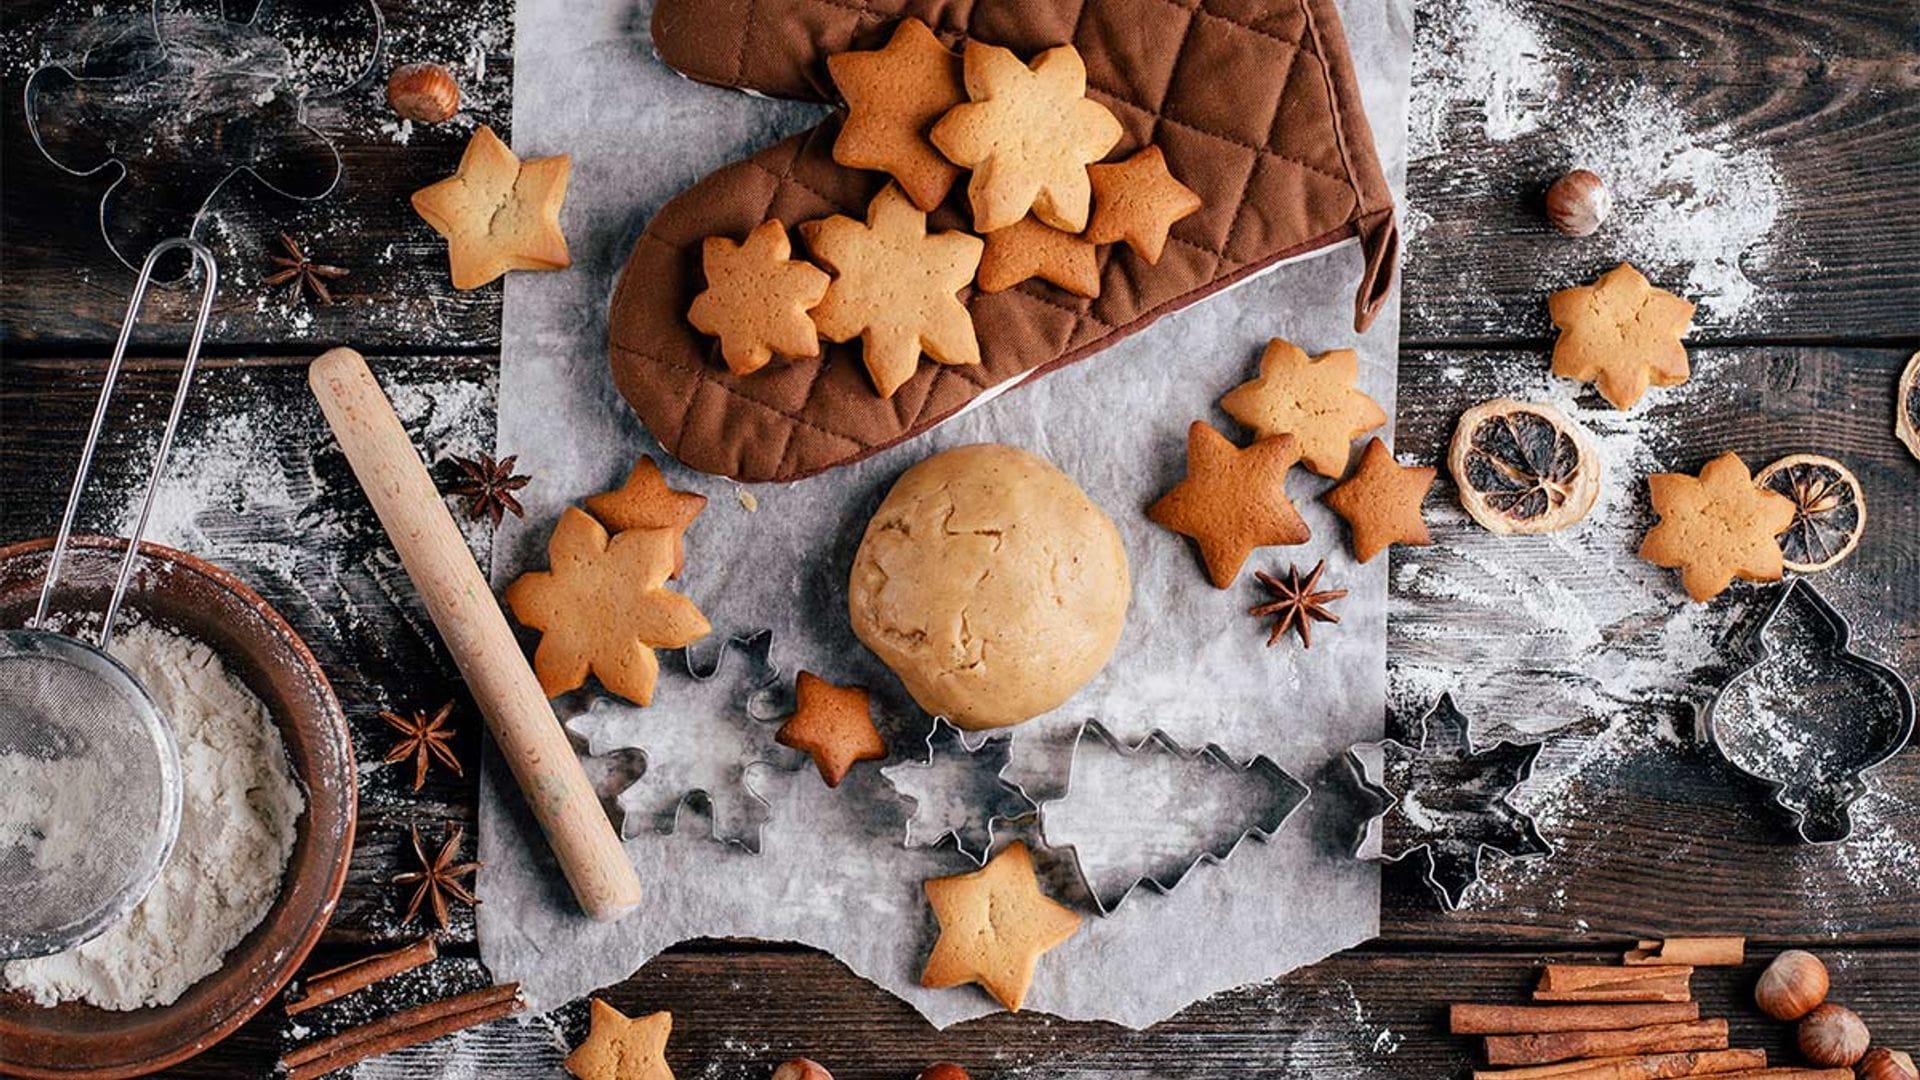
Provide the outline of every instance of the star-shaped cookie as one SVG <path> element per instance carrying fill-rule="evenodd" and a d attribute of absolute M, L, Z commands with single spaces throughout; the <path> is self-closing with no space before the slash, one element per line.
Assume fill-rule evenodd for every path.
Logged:
<path fill-rule="evenodd" d="M 757 225 L 741 244 L 721 235 L 706 238 L 703 248 L 703 266 L 708 288 L 697 295 L 687 315 L 694 328 L 720 339 L 723 358 L 734 375 L 748 375 L 763 368 L 776 354 L 792 357 L 814 357 L 819 353 L 818 333 L 808 311 L 823 299 L 830 281 L 827 274 L 809 263 L 791 259 L 791 247 L 784 224 L 776 218 Z"/>
<path fill-rule="evenodd" d="M 954 106 L 931 130 L 931 141 L 954 163 L 974 169 L 968 188 L 976 232 L 986 233 L 1013 225 L 1031 211 L 1047 224 L 1077 235 L 1087 227 L 1091 188 L 1086 164 L 1101 160 L 1123 135 L 1119 122 L 1106 107 L 1086 97 L 1086 67 L 1077 50 L 1067 44 L 1045 51 L 1028 67 L 1010 50 L 969 40 L 964 51 L 964 83 L 970 102 Z"/>
<path fill-rule="evenodd" d="M 929 142 L 928 130 L 948 110 L 965 99 L 957 57 L 940 43 L 924 22 L 908 17 L 898 25 L 887 45 L 879 50 L 840 53 L 827 58 L 829 73 L 848 106 L 848 114 L 833 146 L 833 160 L 854 168 L 878 170 L 892 175 L 918 207 L 930 212 L 941 203 L 960 171 Z"/>
<path fill-rule="evenodd" d="M 588 1037 L 566 1057 L 563 1063 L 567 1071 L 581 1080 L 673 1080 L 673 1075 L 665 1060 L 665 1050 L 672 1026 L 672 1014 L 663 1011 L 636 1018 L 629 1018 L 611 1006 L 596 998 L 590 1001 L 590 1028 Z"/>
<path fill-rule="evenodd" d="M 1285 492 L 1285 478 L 1299 457 L 1295 438 L 1284 435 L 1263 439 L 1242 450 L 1204 421 L 1193 421 L 1188 431 L 1187 476 L 1149 508 L 1148 517 L 1157 524 L 1195 540 L 1212 584 L 1221 589 L 1229 588 L 1253 549 L 1261 546 L 1302 544 L 1310 540 L 1309 530 Z"/>
<path fill-rule="evenodd" d="M 1419 508 L 1437 476 L 1436 468 L 1400 466 L 1380 437 L 1370 440 L 1354 473 L 1322 496 L 1322 500 L 1349 523 L 1354 557 L 1363 564 L 1393 543 L 1422 547 L 1432 543 Z"/>
<path fill-rule="evenodd" d="M 1096 246 L 1082 237 L 1056 229 L 1029 215 L 1012 225 L 987 234 L 978 274 L 978 286 L 987 293 L 1000 292 L 1030 278 L 1038 277 L 1076 295 L 1089 298 L 1098 296 L 1101 286 Z"/>
<path fill-rule="evenodd" d="M 667 529 L 673 533 L 674 576 L 678 576 L 684 565 L 684 532 L 707 505 L 707 496 L 668 488 L 658 463 L 644 454 L 635 464 L 619 489 L 590 496 L 585 501 L 588 509 L 609 531 L 620 532 L 635 529 Z"/>
<path fill-rule="evenodd" d="M 660 667 L 654 649 L 684 647 L 710 632 L 708 621 L 688 598 L 663 587 L 674 567 L 675 534 L 669 529 L 634 529 L 610 537 L 601 524 L 582 510 L 567 508 L 549 540 L 550 571 L 524 573 L 507 587 L 505 600 L 521 623 L 543 632 L 533 662 L 541 685 L 550 697 L 578 688 L 593 673 L 609 691 L 643 706 L 650 704 Z"/>
<path fill-rule="evenodd" d="M 1653 509 L 1661 520 L 1647 533 L 1640 548 L 1641 557 L 1658 566 L 1681 569 L 1684 588 L 1693 600 L 1705 602 L 1725 590 L 1735 577 L 1751 581 L 1778 581 L 1784 574 L 1783 556 L 1776 538 L 1795 522 L 1794 501 L 1776 492 L 1756 485 L 1739 455 L 1729 452 L 1708 463 L 1697 478 L 1681 474 L 1652 474 L 1648 479 Z"/>
<path fill-rule="evenodd" d="M 1278 338 L 1271 340 L 1262 356 L 1259 376 L 1232 389 L 1221 400 L 1222 409 L 1263 438 L 1286 434 L 1298 440 L 1301 463 L 1322 476 L 1339 477 L 1347 471 L 1353 439 L 1386 423 L 1386 414 L 1374 400 L 1355 387 L 1358 374 L 1357 354 L 1351 349 L 1334 350 L 1311 359 L 1297 346 Z"/>
<path fill-rule="evenodd" d="M 885 759 L 888 746 L 871 720 L 869 695 L 862 689 L 837 686 L 803 670 L 796 679 L 796 708 L 775 735 L 778 743 L 810 754 L 827 786 L 837 788 L 854 764 L 860 761 Z"/>
<path fill-rule="evenodd" d="M 1088 167 L 1094 207 L 1084 237 L 1096 245 L 1124 241 L 1150 265 L 1159 262 L 1171 225 L 1197 211 L 1203 205 L 1199 195 L 1171 175 L 1160 147 L 1151 145 L 1122 162 Z"/>
<path fill-rule="evenodd" d="M 940 934 L 921 978 L 922 985 L 936 989 L 977 983 L 1010 1011 L 1019 1011 L 1039 957 L 1074 936 L 1082 917 L 1041 893 L 1025 843 L 1015 841 L 978 871 L 925 881 L 924 888 L 940 926 Z"/>
<path fill-rule="evenodd" d="M 1695 305 L 1671 293 L 1656 288 L 1635 268 L 1624 262 L 1591 285 L 1560 290 L 1549 297 L 1549 314 L 1561 332 L 1553 348 L 1552 371 L 1558 376 L 1593 383 L 1604 398 L 1618 409 L 1628 409 L 1637 403 L 1649 385 L 1675 386 L 1689 378 L 1689 360 L 1682 340 L 1692 320 Z"/>
<path fill-rule="evenodd" d="M 835 274 L 823 301 L 811 313 L 821 335 L 839 343 L 861 336 L 865 365 L 881 397 L 888 398 L 916 372 L 922 351 L 938 363 L 950 365 L 979 364 L 981 355 L 970 314 L 955 294 L 974 279 L 984 244 L 978 237 L 958 232 L 926 233 L 926 216 L 892 183 L 871 201 L 865 225 L 841 214 L 799 226 L 812 252 Z"/>
<path fill-rule="evenodd" d="M 570 256 L 558 220 L 570 173 L 569 155 L 520 160 L 486 125 L 474 131 L 454 175 L 413 193 L 411 200 L 416 212 L 448 241 L 452 283 L 456 289 L 471 289 L 489 283 L 509 270 L 555 270 L 570 266 Z"/>

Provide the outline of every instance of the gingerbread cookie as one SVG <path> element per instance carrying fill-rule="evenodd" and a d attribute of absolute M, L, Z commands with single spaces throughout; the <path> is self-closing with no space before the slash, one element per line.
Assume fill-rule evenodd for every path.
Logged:
<path fill-rule="evenodd" d="M 1149 508 L 1147 516 L 1157 524 L 1195 540 L 1213 585 L 1228 589 L 1255 547 L 1306 543 L 1311 533 L 1285 492 L 1285 479 L 1300 457 L 1295 439 L 1285 435 L 1263 439 L 1242 450 L 1204 421 L 1194 421 L 1189 427 L 1187 476 Z"/>
<path fill-rule="evenodd" d="M 1438 473 L 1435 468 L 1400 466 L 1380 437 L 1371 439 L 1352 475 L 1321 496 L 1323 501 L 1349 523 L 1354 557 L 1363 564 L 1393 543 L 1424 547 L 1432 542 L 1421 514 L 1421 506 Z"/>
<path fill-rule="evenodd" d="M 1172 224 L 1200 210 L 1202 201 L 1197 193 L 1171 176 L 1160 147 L 1150 145 L 1122 163 L 1089 166 L 1093 210 L 1083 238 L 1097 245 L 1124 241 L 1151 266 L 1159 261 Z"/>
<path fill-rule="evenodd" d="M 663 1011 L 631 1019 L 598 998 L 590 1001 L 590 1027 L 588 1037 L 564 1059 L 563 1065 L 568 1072 L 582 1080 L 675 1080 L 665 1060 L 665 1047 L 671 1033 L 672 1015 Z"/>
<path fill-rule="evenodd" d="M 1552 373 L 1595 385 L 1603 397 L 1618 409 L 1628 409 L 1637 403 L 1650 384 L 1663 387 L 1681 384 L 1689 377 L 1689 360 L 1682 340 L 1691 322 L 1696 306 L 1675 295 L 1653 287 L 1639 271 L 1625 262 L 1602 276 L 1594 285 L 1562 289 L 1549 297 L 1549 314 L 1561 332 L 1553 348 Z"/>
<path fill-rule="evenodd" d="M 1322 476 L 1339 477 L 1347 471 L 1353 439 L 1386 423 L 1386 414 L 1374 400 L 1355 387 L 1358 375 L 1357 353 L 1350 349 L 1337 349 L 1311 359 L 1293 343 L 1273 338 L 1262 355 L 1259 376 L 1231 390 L 1221 400 L 1222 409 L 1263 438 L 1290 434 L 1298 441 L 1301 463 Z"/>
<path fill-rule="evenodd" d="M 570 256 L 558 220 L 570 173 L 570 159 L 567 155 L 521 160 L 485 125 L 473 133 L 454 175 L 414 193 L 410 199 L 417 213 L 448 241 L 452 283 L 457 290 L 483 286 L 510 270 L 555 270 L 570 266 Z"/>
<path fill-rule="evenodd" d="M 978 285 L 984 292 L 997 293 L 1031 278 L 1038 277 L 1078 296 L 1089 298 L 1098 296 L 1101 286 L 1096 246 L 1082 237 L 1056 229 L 1029 215 L 1013 225 L 987 234 L 978 274 Z"/>
<path fill-rule="evenodd" d="M 957 57 L 938 41 L 927 25 L 914 17 L 900 22 L 886 46 L 879 50 L 838 53 L 827 58 L 829 74 L 848 105 L 848 114 L 833 145 L 833 160 L 851 167 L 885 172 L 892 176 L 920 209 L 930 212 L 941 203 L 960 171 L 928 141 L 928 131 L 941 116 L 965 99 Z"/>
<path fill-rule="evenodd" d="M 871 201 L 865 225 L 840 214 L 799 227 L 812 252 L 835 273 L 824 300 L 811 311 L 820 334 L 837 343 L 861 337 L 865 365 L 881 397 L 888 398 L 915 373 L 922 352 L 943 365 L 980 364 L 980 354 L 971 316 L 956 294 L 974 278 L 984 246 L 980 238 L 957 232 L 927 233 L 926 216 L 892 183 Z"/>
<path fill-rule="evenodd" d="M 885 759 L 888 745 L 871 720 L 869 695 L 862 689 L 837 686 L 803 670 L 796 679 L 796 709 L 776 733 L 776 742 L 811 755 L 826 785 L 837 788 L 853 765 L 861 761 Z"/>
<path fill-rule="evenodd" d="M 1081 916 L 1040 892 L 1030 855 L 1024 843 L 1015 840 L 979 871 L 925 881 L 924 889 L 940 926 L 940 934 L 922 975 L 921 984 L 935 989 L 977 983 L 1010 1011 L 1019 1011 L 1040 956 L 1074 936 L 1081 924 Z"/>
<path fill-rule="evenodd" d="M 720 235 L 706 238 L 703 248 L 703 266 L 708 286 L 694 300 L 687 317 L 695 328 L 720 339 L 723 358 L 734 375 L 748 375 L 763 368 L 775 354 L 791 357 L 813 357 L 819 354 L 818 332 L 808 312 L 824 298 L 830 280 L 827 274 L 811 264 L 791 259 L 791 247 L 784 224 L 776 218 L 759 224 L 741 244 Z"/>
<path fill-rule="evenodd" d="M 585 501 L 588 509 L 603 525 L 615 533 L 634 529 L 670 529 L 673 536 L 674 568 L 673 576 L 677 577 L 684 566 L 683 534 L 708 503 L 706 496 L 668 488 L 658 463 L 645 454 L 636 463 L 620 488 L 588 497 Z"/>
<path fill-rule="evenodd" d="M 1788 497 L 1756 485 L 1748 468 L 1737 454 L 1729 452 L 1706 464 L 1697 478 L 1681 474 L 1652 474 L 1648 479 L 1653 509 L 1661 520 L 1647 533 L 1640 548 L 1641 557 L 1658 566 L 1681 569 L 1684 588 L 1694 601 L 1707 601 L 1725 590 L 1735 577 L 1751 581 L 1777 581 L 1783 577 L 1784 559 L 1777 537 L 1794 525 L 1795 505 Z"/>
<path fill-rule="evenodd" d="M 1091 187 L 1086 166 L 1103 158 L 1119 141 L 1123 129 L 1108 108 L 1086 97 L 1086 67 L 1075 47 L 1066 44 L 1043 52 L 1029 67 L 1007 49 L 969 40 L 964 50 L 964 83 L 970 102 L 954 106 L 932 129 L 931 140 L 952 162 L 974 169 L 968 188 L 976 232 L 986 233 L 1015 224 L 1031 210 L 1043 222 L 1071 233 L 1081 233 L 1087 226 Z"/>
<path fill-rule="evenodd" d="M 683 647 L 709 633 L 710 625 L 691 600 L 664 587 L 674 567 L 675 535 L 668 529 L 635 529 L 611 537 L 594 517 L 570 507 L 563 514 L 548 543 L 550 571 L 524 573 L 507 587 L 505 600 L 519 622 L 542 632 L 533 667 L 543 688 L 550 697 L 581 687 L 591 672 L 608 690 L 643 706 L 650 704 L 659 669 L 654 649 Z"/>

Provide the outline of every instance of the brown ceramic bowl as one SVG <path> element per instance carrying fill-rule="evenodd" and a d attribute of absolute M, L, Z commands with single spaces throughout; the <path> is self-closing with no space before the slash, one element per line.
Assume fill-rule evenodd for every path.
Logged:
<path fill-rule="evenodd" d="M 302 963 L 329 919 L 347 873 L 355 826 L 356 776 L 351 740 L 342 711 L 321 669 L 301 638 L 263 599 L 232 575 L 189 554 L 152 544 L 142 544 L 123 608 L 150 623 L 200 639 L 218 651 L 228 668 L 266 704 L 281 733 L 292 769 L 306 799 L 280 894 L 262 922 L 226 957 L 223 966 L 168 1006 L 115 1012 L 72 1001 L 48 1009 L 17 993 L 0 993 L 0 1074 L 102 1080 L 140 1075 L 177 1063 L 214 1045 L 270 1002 Z M 53 604 L 57 612 L 102 612 L 126 542 L 115 538 L 75 537 Z M 0 627 L 23 626 L 34 610 L 53 540 L 42 539 L 0 548 Z"/>

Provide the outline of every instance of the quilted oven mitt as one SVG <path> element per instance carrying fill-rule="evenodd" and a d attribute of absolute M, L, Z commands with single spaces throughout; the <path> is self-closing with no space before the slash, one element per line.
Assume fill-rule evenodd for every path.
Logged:
<path fill-rule="evenodd" d="M 1100 293 L 1089 301 L 1036 279 L 995 294 L 970 286 L 960 292 L 977 334 L 981 364 L 956 366 L 924 362 L 888 399 L 877 394 L 862 363 L 858 339 L 742 376 L 730 374 L 717 342 L 689 325 L 688 309 L 704 285 L 702 246 L 709 235 L 739 240 L 772 217 L 794 226 L 840 213 L 860 222 L 889 176 L 838 165 L 831 156 L 843 115 L 711 174 L 669 202 L 652 220 L 624 267 L 610 310 L 610 351 L 615 383 L 663 447 L 693 468 L 750 482 L 794 480 L 858 460 L 923 432 L 985 396 L 1089 356 L 1166 315 L 1278 263 L 1357 237 L 1365 255 L 1354 324 L 1364 330 L 1389 294 L 1398 243 L 1390 192 L 1379 166 L 1334 0 L 716 0 L 658 0 L 651 30 L 661 59 L 695 80 L 778 97 L 830 102 L 838 100 L 826 60 L 835 53 L 883 48 L 902 17 L 919 17 L 957 54 L 969 38 L 1011 49 L 1024 60 L 1068 42 L 1084 57 L 1089 97 L 1109 108 L 1123 131 L 1107 162 L 1158 144 L 1173 175 L 1200 194 L 1202 208 L 1175 224 L 1158 264 L 1150 265 L 1125 243 L 1099 247 Z M 928 217 L 927 230 L 973 230 L 964 175 Z"/>

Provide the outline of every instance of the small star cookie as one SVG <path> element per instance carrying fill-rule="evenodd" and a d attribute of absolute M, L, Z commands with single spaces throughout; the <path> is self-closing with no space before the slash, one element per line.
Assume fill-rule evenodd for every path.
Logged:
<path fill-rule="evenodd" d="M 1220 590 L 1230 586 L 1255 547 L 1306 543 L 1311 533 L 1285 492 L 1285 479 L 1299 457 L 1295 438 L 1283 435 L 1263 439 L 1242 450 L 1204 421 L 1194 421 L 1189 427 L 1187 477 L 1148 509 L 1149 520 L 1195 540 L 1211 581 Z"/>
<path fill-rule="evenodd" d="M 756 226 L 742 244 L 718 235 L 705 238 L 702 259 L 708 287 L 695 297 L 687 318 L 696 329 L 720 339 L 723 358 L 733 375 L 748 375 L 763 368 L 775 354 L 792 357 L 813 357 L 819 354 L 818 334 L 808 311 L 822 300 L 829 284 L 829 275 L 809 263 L 791 259 L 791 247 L 784 224 L 776 218 Z"/>
<path fill-rule="evenodd" d="M 897 185 L 890 184 L 871 201 L 865 225 L 841 214 L 799 226 L 812 252 L 835 274 L 823 301 L 811 313 L 821 335 L 838 343 L 861 337 L 865 365 L 881 397 L 888 398 L 915 373 L 922 350 L 938 364 L 975 365 L 981 360 L 971 316 L 956 294 L 973 280 L 984 247 L 980 238 L 958 232 L 927 233 L 925 213 L 917 209 Z"/>
<path fill-rule="evenodd" d="M 1650 384 L 1664 387 L 1682 384 L 1689 376 L 1689 363 L 1683 340 L 1695 311 L 1695 305 L 1671 293 L 1655 288 L 1631 264 L 1622 263 L 1591 285 L 1560 290 L 1549 297 L 1549 314 L 1561 332 L 1554 346 L 1551 371 L 1558 376 L 1593 383 L 1606 400 L 1620 410 L 1635 406 Z"/>
<path fill-rule="evenodd" d="M 620 488 L 588 497 L 585 501 L 589 512 L 610 530 L 616 533 L 634 529 L 667 529 L 673 532 L 674 569 L 673 576 L 677 577 L 684 566 L 684 532 L 707 505 L 707 496 L 668 488 L 658 463 L 644 454 L 635 464 Z"/>
<path fill-rule="evenodd" d="M 1042 52 L 1029 67 L 1009 50 L 969 40 L 964 51 L 964 80 L 969 102 L 954 106 L 931 130 L 931 141 L 954 163 L 974 169 L 968 188 L 976 232 L 986 233 L 1015 224 L 1031 210 L 1044 223 L 1077 235 L 1087 227 L 1091 187 L 1086 164 L 1099 161 L 1117 144 L 1123 132 L 1119 122 L 1106 107 L 1086 97 L 1086 68 L 1077 50 L 1067 44 Z"/>
<path fill-rule="evenodd" d="M 1354 557 L 1363 564 L 1393 543 L 1424 547 L 1432 542 L 1421 514 L 1421 506 L 1438 473 L 1435 468 L 1400 466 L 1380 437 L 1370 440 L 1354 473 L 1322 496 L 1322 500 L 1349 523 Z"/>
<path fill-rule="evenodd" d="M 1160 147 L 1150 145 L 1123 162 L 1088 167 L 1094 208 L 1084 238 L 1096 245 L 1124 241 L 1151 266 L 1159 261 L 1172 224 L 1200 210 L 1202 202 L 1198 194 L 1171 176 Z"/>
<path fill-rule="evenodd" d="M 836 686 L 804 670 L 796 678 L 796 709 L 777 732 L 776 742 L 811 755 L 826 785 L 837 788 L 855 763 L 886 758 L 888 746 L 871 720 L 869 696 L 863 689 Z"/>
<path fill-rule="evenodd" d="M 1080 927 L 1082 917 L 1041 893 L 1025 843 L 1015 841 L 978 871 L 925 881 L 924 889 L 940 926 L 940 934 L 921 978 L 922 986 L 942 989 L 976 982 L 1011 1012 L 1019 1011 L 1039 957 L 1072 937 Z"/>
<path fill-rule="evenodd" d="M 659 669 L 654 649 L 684 647 L 709 633 L 710 625 L 690 599 L 663 587 L 673 569 L 675 535 L 669 529 L 634 529 L 612 536 L 589 514 L 571 507 L 564 511 L 548 543 L 550 570 L 524 573 L 507 587 L 505 600 L 519 622 L 543 632 L 533 661 L 537 677 L 549 698 L 582 686 L 590 673 L 598 677 L 607 690 L 643 706 L 650 704 Z"/>
<path fill-rule="evenodd" d="M 671 1032 L 672 1015 L 664 1010 L 636 1018 L 629 1018 L 596 997 L 590 1001 L 590 1028 L 588 1037 L 564 1059 L 563 1064 L 567 1071 L 581 1080 L 673 1080 L 673 1075 L 665 1060 L 665 1047 Z"/>
<path fill-rule="evenodd" d="M 1220 401 L 1227 413 L 1263 438 L 1287 434 L 1299 441 L 1301 463 L 1325 477 L 1339 477 L 1347 471 L 1353 439 L 1386 423 L 1386 414 L 1374 400 L 1355 387 L 1358 375 L 1357 353 L 1350 349 L 1333 350 L 1311 359 L 1297 346 L 1278 338 L 1272 339 L 1263 354 L 1258 377 L 1232 389 Z"/>
<path fill-rule="evenodd" d="M 907 18 L 898 25 L 887 45 L 880 50 L 845 52 L 828 57 L 829 74 L 848 105 L 848 113 L 832 149 L 834 161 L 851 167 L 886 172 L 894 178 L 918 207 L 930 212 L 941 203 L 960 171 L 928 141 L 927 132 L 949 109 L 965 100 L 958 60 L 919 18 Z"/>
<path fill-rule="evenodd" d="M 1096 246 L 1082 237 L 1056 229 L 1029 215 L 1013 225 L 987 234 L 978 275 L 978 285 L 984 292 L 997 293 L 1035 276 L 1078 296 L 1089 298 L 1098 296 L 1101 287 Z"/>
<path fill-rule="evenodd" d="M 1704 602 L 1724 591 L 1735 577 L 1750 581 L 1778 581 L 1784 574 L 1783 556 L 1776 538 L 1795 522 L 1794 501 L 1776 492 L 1756 485 L 1740 456 L 1730 451 L 1706 464 L 1697 479 L 1683 474 L 1652 474 L 1648 479 L 1653 508 L 1661 520 L 1647 533 L 1639 550 L 1642 558 L 1661 567 L 1681 569 L 1684 588 L 1693 600 Z"/>
<path fill-rule="evenodd" d="M 410 201 L 418 214 L 448 241 L 452 283 L 457 290 L 483 286 L 510 270 L 556 270 L 570 266 L 570 256 L 558 220 L 570 173 L 569 155 L 520 160 L 486 125 L 473 133 L 454 175 L 413 193 Z"/>

